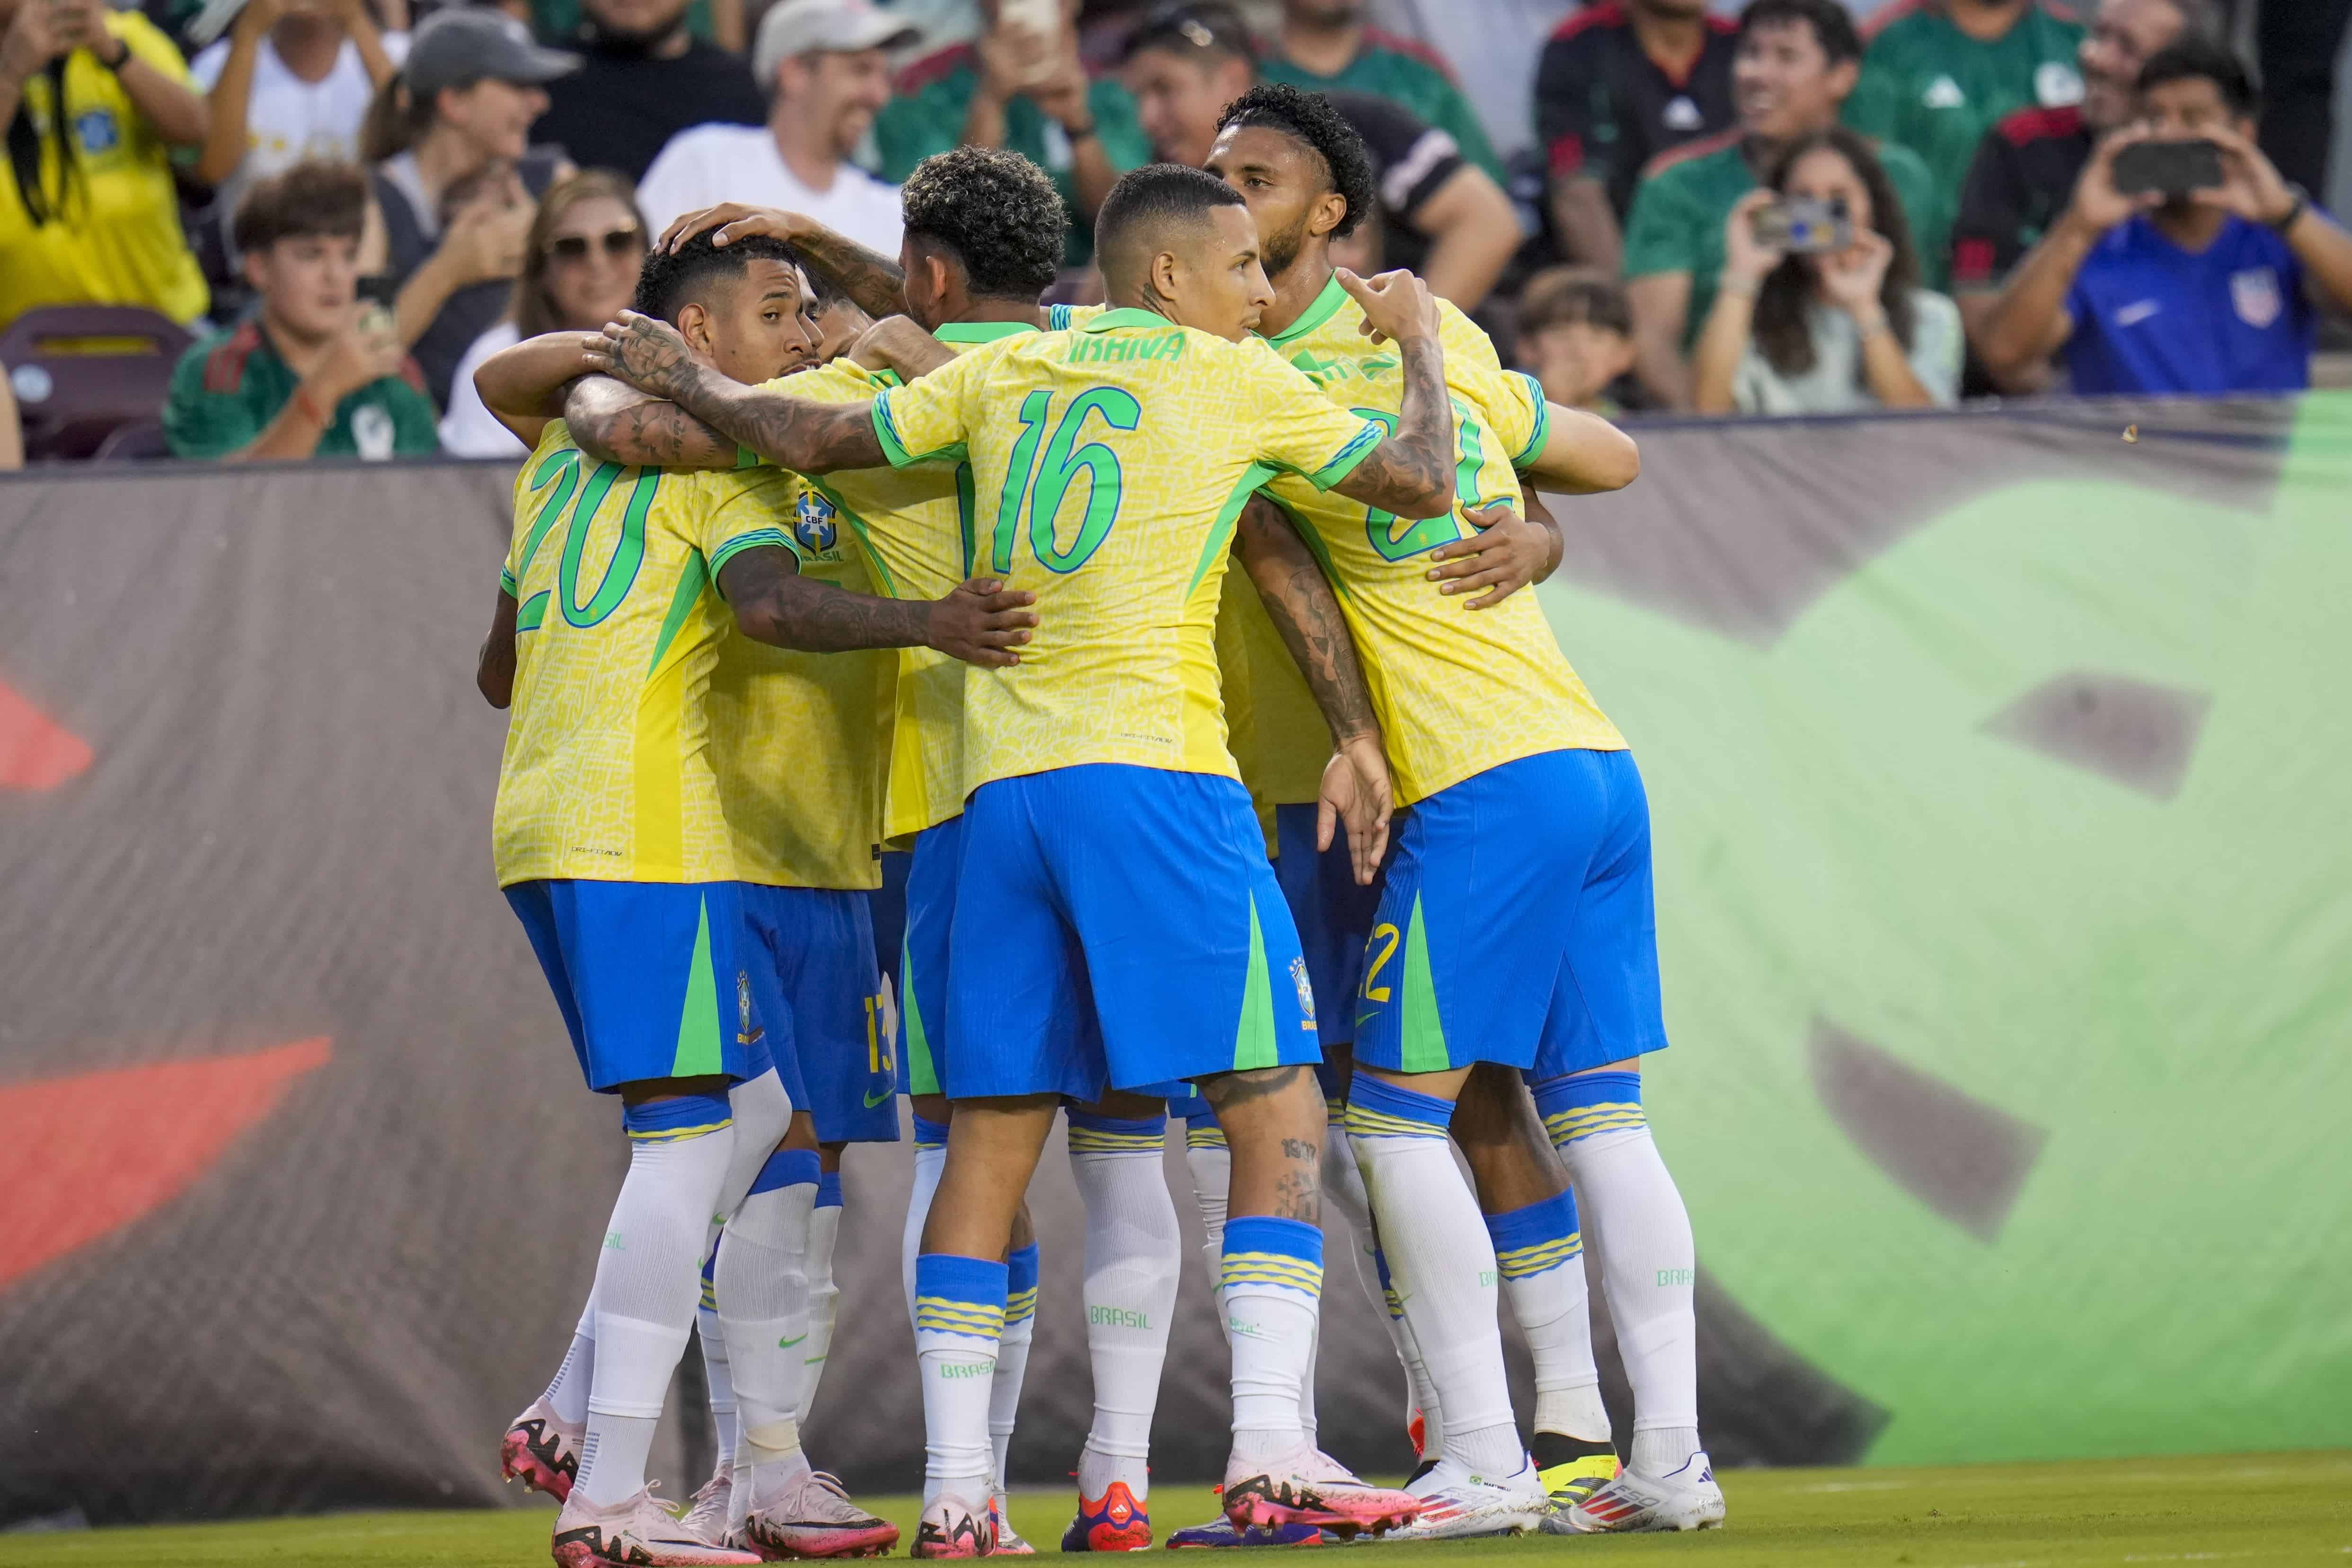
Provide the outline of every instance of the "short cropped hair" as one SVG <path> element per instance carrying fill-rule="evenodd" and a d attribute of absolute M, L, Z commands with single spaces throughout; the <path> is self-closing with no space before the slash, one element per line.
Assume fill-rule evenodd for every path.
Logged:
<path fill-rule="evenodd" d="M 1342 196 L 1347 213 L 1330 233 L 1333 238 L 1348 236 L 1375 208 L 1376 183 L 1370 155 L 1363 139 L 1322 94 L 1306 91 L 1291 84 L 1259 84 L 1226 106 L 1219 120 L 1220 131 L 1237 126 L 1271 129 L 1294 138 L 1319 155 L 1326 166 L 1331 188 Z"/>
<path fill-rule="evenodd" d="M 1196 3 L 1165 5 L 1150 14 L 1128 38 L 1122 49 L 1122 61 L 1130 61 L 1144 51 L 1157 48 L 1191 59 L 1228 58 L 1256 64 L 1255 48 L 1247 27 L 1237 12 L 1221 0 L 1200 0 Z"/>
<path fill-rule="evenodd" d="M 1055 278 L 1066 245 L 1066 211 L 1058 192 L 1043 170 L 1024 157 L 1003 149 L 967 145 L 928 157 L 918 164 L 902 187 L 903 229 L 951 253 L 963 266 L 971 291 L 978 296 L 1034 301 Z"/>
<path fill-rule="evenodd" d="M 1135 230 L 1156 222 L 1202 220 L 1221 206 L 1246 206 L 1241 195 L 1220 180 L 1203 171 L 1172 163 L 1145 164 L 1122 176 L 1108 192 L 1096 219 L 1097 246 L 1107 261 L 1116 264 Z"/>
<path fill-rule="evenodd" d="M 674 324 L 684 304 L 697 301 L 717 279 L 740 276 L 754 259 L 772 259 L 798 269 L 803 265 L 796 250 L 784 242 L 761 235 L 737 238 L 722 248 L 712 244 L 717 229 L 701 232 L 672 252 L 656 247 L 646 255 L 632 308 Z"/>
<path fill-rule="evenodd" d="M 1584 324 L 1628 337 L 1633 332 L 1629 299 L 1622 284 L 1596 268 L 1554 266 L 1530 277 L 1523 289 L 1517 317 L 1517 329 L 1524 337 L 1552 327 Z"/>
<path fill-rule="evenodd" d="M 1759 26 L 1803 23 L 1809 26 L 1831 66 L 1863 57 L 1863 44 L 1850 12 L 1840 0 L 1750 0 L 1738 16 L 1738 35 L 1742 40 Z"/>
<path fill-rule="evenodd" d="M 260 253 L 286 238 L 321 236 L 358 239 L 362 232 L 367 194 L 366 176 L 353 164 L 308 160 L 255 182 L 237 203 L 231 235 L 239 253 Z"/>
<path fill-rule="evenodd" d="M 2236 53 L 2219 42 L 2186 37 L 2148 57 L 2137 79 L 2137 89 L 2143 94 L 2157 86 L 2182 79 L 2202 78 L 2211 80 L 2231 114 L 2242 118 L 2256 113 L 2260 99 L 2246 68 Z"/>

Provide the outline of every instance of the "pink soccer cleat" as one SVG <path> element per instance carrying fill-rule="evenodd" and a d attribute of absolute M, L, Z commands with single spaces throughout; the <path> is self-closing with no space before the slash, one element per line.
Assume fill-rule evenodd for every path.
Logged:
<path fill-rule="evenodd" d="M 563 1423 L 542 1396 L 515 1418 L 505 1434 L 501 1445 L 501 1470 L 506 1481 L 522 1480 L 528 1490 L 547 1493 L 560 1501 L 568 1500 L 577 1471 L 585 1427 Z"/>
<path fill-rule="evenodd" d="M 1369 1485 L 1329 1457 L 1305 1445 L 1271 1462 L 1230 1459 L 1222 1493 L 1225 1516 L 1238 1529 L 1270 1529 L 1297 1524 L 1318 1525 L 1345 1538 L 1366 1532 L 1378 1535 L 1413 1521 L 1422 1507 L 1421 1500 L 1409 1493 Z"/>

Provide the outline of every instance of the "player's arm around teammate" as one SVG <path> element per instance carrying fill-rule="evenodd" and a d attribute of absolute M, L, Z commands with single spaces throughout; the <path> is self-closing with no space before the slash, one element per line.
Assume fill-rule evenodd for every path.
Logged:
<path fill-rule="evenodd" d="M 702 233 L 717 229 L 711 243 L 719 248 L 753 234 L 793 244 L 815 270 L 822 272 L 869 315 L 878 319 L 905 311 L 903 273 L 898 261 L 866 247 L 807 215 L 782 210 L 730 203 L 680 214 L 656 242 L 659 249 L 673 250 Z"/>

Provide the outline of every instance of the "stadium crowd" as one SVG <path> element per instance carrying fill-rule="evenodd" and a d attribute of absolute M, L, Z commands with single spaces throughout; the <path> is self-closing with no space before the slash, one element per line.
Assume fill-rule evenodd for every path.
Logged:
<path fill-rule="evenodd" d="M 2334 71 L 2352 0 L 2099 0 L 2078 17 L 2040 0 L 1753 0 L 1737 11 L 1702 0 L 1255 1 L 1059 0 L 1059 9 L 972 0 L 514 0 L 499 6 L 386 0 L 152 0 L 136 11 L 93 0 L 0 0 L 0 354 L 31 431 L 53 384 L 40 356 L 120 340 L 120 326 L 11 329 L 32 311 L 97 304 L 152 311 L 154 345 L 180 358 L 148 440 L 120 434 L 108 453 L 215 458 L 515 453 L 470 386 L 471 371 L 521 333 L 593 324 L 628 297 L 649 238 L 680 214 L 729 200 L 795 212 L 886 256 L 899 246 L 898 185 L 923 157 L 961 144 L 1010 148 L 1047 172 L 1074 219 L 1056 299 L 1099 299 L 1089 225 L 1117 176 L 1149 161 L 1203 162 L 1220 108 L 1260 79 L 1325 92 L 1374 152 L 1380 210 L 1342 247 L 1348 266 L 1411 268 L 1477 319 L 1563 404 L 1765 414 L 1940 404 L 1984 393 L 2271 392 L 2304 387 L 2324 314 L 2352 312 L 2352 241 L 2322 210 Z M 2194 171 L 2150 162 L 2187 141 L 2208 144 Z M 0 408 L 0 462 L 16 461 L 16 414 Z M 2231 41 L 2252 39 L 2262 84 Z"/>

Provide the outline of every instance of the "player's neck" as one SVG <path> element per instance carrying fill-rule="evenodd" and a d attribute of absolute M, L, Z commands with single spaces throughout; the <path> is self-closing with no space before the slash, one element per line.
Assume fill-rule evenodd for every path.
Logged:
<path fill-rule="evenodd" d="M 1318 245 L 1308 245 L 1280 277 L 1273 279 L 1275 298 L 1261 320 L 1260 334 L 1271 340 L 1290 329 L 1321 296 L 1335 274 L 1326 248 Z"/>
<path fill-rule="evenodd" d="M 1948 17 L 1963 34 L 1979 42 L 1994 41 L 2004 36 L 2031 5 L 2032 0 L 1945 0 L 1944 8 Z"/>
<path fill-rule="evenodd" d="M 1288 60 L 1312 75 L 1326 77 L 1337 76 L 1354 60 L 1361 47 L 1363 28 L 1361 23 L 1350 21 L 1331 25 L 1286 20 L 1280 35 L 1281 52 Z"/>
<path fill-rule="evenodd" d="M 1685 77 L 1706 47 L 1706 25 L 1704 16 L 1662 15 L 1644 6 L 1634 6 L 1629 12 L 1633 32 L 1642 50 L 1656 66 L 1678 80 Z"/>
<path fill-rule="evenodd" d="M 952 319 L 958 324 L 978 324 L 1005 322 L 1022 323 L 1044 329 L 1048 320 L 1046 309 L 1034 301 L 1024 301 L 1016 298 L 981 298 L 970 300 L 963 310 Z"/>

